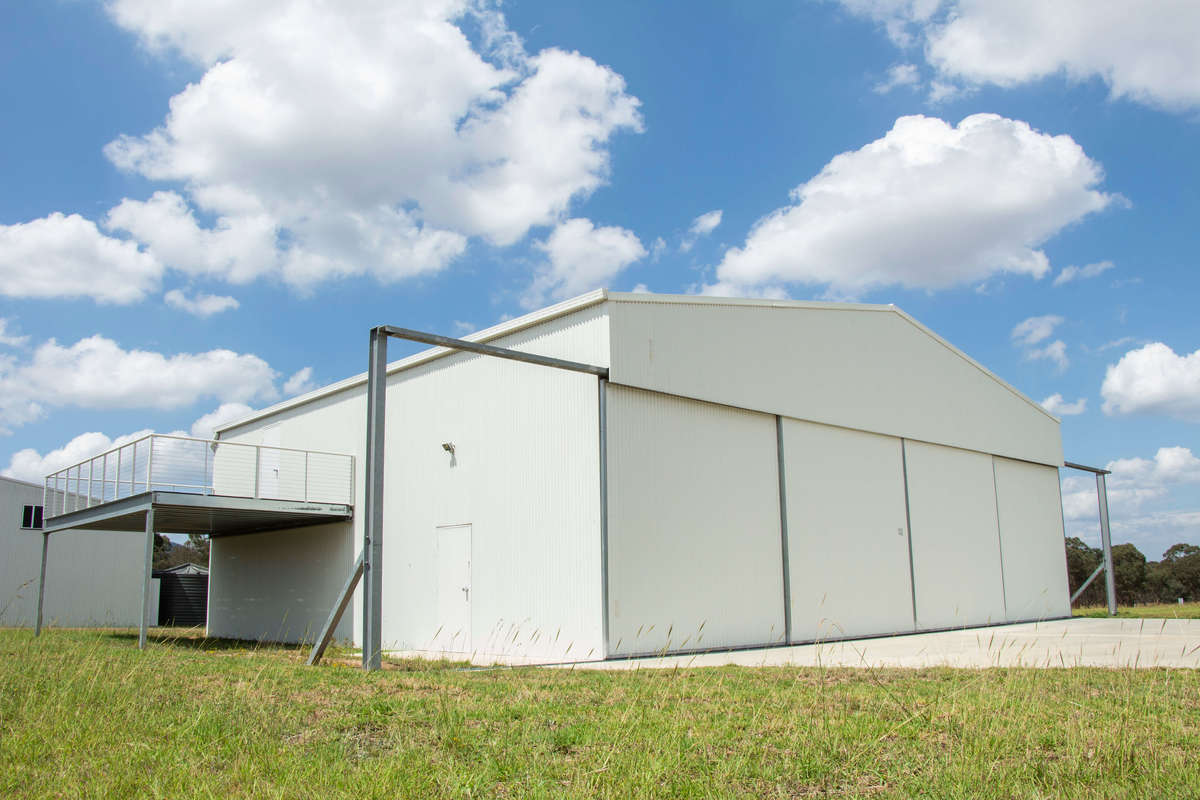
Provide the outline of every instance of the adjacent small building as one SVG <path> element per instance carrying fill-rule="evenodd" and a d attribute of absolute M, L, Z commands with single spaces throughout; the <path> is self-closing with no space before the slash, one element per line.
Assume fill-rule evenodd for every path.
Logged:
<path fill-rule="evenodd" d="M 1069 613 L 1058 468 L 1064 463 L 1058 419 L 908 315 L 892 306 L 625 294 L 598 290 L 472 335 L 469 340 L 604 367 L 608 379 L 437 347 L 394 363 L 388 369 L 384 483 L 383 646 L 387 650 L 489 661 L 583 661 L 654 653 L 758 646 L 1066 617 Z M 348 520 L 212 538 L 208 606 L 209 635 L 299 641 L 316 636 L 353 568 L 362 540 L 362 513 Z M 365 376 L 361 375 L 266 409 L 217 432 L 221 443 L 351 454 L 361 466 L 366 436 Z M 363 608 L 358 596 L 336 635 L 358 640 Z M 256 468 L 256 491 L 287 479 L 276 465 Z M 362 510 L 365 477 L 355 468 L 350 503 Z"/>
<path fill-rule="evenodd" d="M 125 627 L 138 625 L 141 615 L 143 538 L 130 533 L 103 531 L 66 531 L 49 536 L 44 613 L 45 624 L 66 627 L 104 626 Z M 36 618 L 43 540 L 43 486 L 0 476 L 0 626 L 32 627 Z"/>

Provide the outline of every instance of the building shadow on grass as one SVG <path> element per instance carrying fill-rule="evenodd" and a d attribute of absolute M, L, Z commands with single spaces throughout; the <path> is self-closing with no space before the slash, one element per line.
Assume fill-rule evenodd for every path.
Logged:
<path fill-rule="evenodd" d="M 226 638 L 215 638 L 206 636 L 203 628 L 162 628 L 150 629 L 147 633 L 148 642 L 184 649 L 208 651 L 237 651 L 306 654 L 312 645 Z M 139 635 L 137 630 L 116 630 L 106 634 L 114 640 L 137 642 Z"/>

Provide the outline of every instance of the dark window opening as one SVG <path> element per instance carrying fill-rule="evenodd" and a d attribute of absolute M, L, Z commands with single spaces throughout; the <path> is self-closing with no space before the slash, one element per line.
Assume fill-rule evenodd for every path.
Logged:
<path fill-rule="evenodd" d="M 23 505 L 22 522 L 21 527 L 25 529 L 43 529 L 43 506 L 39 505 Z"/>

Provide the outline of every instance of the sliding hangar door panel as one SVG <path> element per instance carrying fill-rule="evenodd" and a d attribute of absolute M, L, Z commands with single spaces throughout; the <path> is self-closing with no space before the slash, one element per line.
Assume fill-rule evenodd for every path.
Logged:
<path fill-rule="evenodd" d="M 901 439 L 783 418 L 782 425 L 788 535 L 792 640 L 803 641 L 883 633 L 906 632 L 914 630 Z"/>
<path fill-rule="evenodd" d="M 765 644 L 785 639 L 775 417 L 623 387 L 608 387 L 608 516 L 609 655 L 615 655 Z"/>
<path fill-rule="evenodd" d="M 994 461 L 996 491 L 1003 558 L 1003 578 L 1009 620 L 1031 620 L 1069 616 L 1070 612 L 1058 470 L 1052 467 L 996 457 Z"/>
<path fill-rule="evenodd" d="M 919 629 L 953 627 L 1003 622 L 1006 616 L 992 459 L 990 455 L 906 440 L 905 447 L 915 585 L 916 622 Z"/>

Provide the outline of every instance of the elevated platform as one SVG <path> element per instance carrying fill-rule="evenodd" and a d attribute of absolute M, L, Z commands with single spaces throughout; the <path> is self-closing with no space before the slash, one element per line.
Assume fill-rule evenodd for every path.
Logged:
<path fill-rule="evenodd" d="M 53 533 L 71 530 L 123 531 L 145 533 L 142 614 L 138 647 L 145 648 L 151 598 L 152 563 L 156 533 L 191 534 L 224 537 L 350 521 L 353 515 L 354 463 L 353 455 L 173 435 L 149 434 L 50 474 L 44 482 L 42 559 L 35 636 L 42 628 L 48 541 Z"/>
<path fill-rule="evenodd" d="M 44 532 L 48 534 L 69 529 L 141 532 L 147 530 L 147 513 L 153 510 L 155 531 L 185 534 L 205 534 L 211 536 L 230 536 L 351 520 L 354 508 L 346 504 L 255 498 L 165 491 L 150 491 L 51 517 L 45 521 Z"/>

